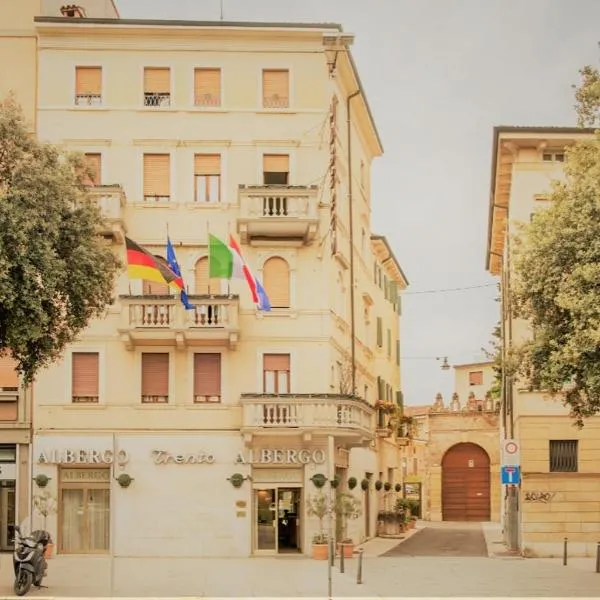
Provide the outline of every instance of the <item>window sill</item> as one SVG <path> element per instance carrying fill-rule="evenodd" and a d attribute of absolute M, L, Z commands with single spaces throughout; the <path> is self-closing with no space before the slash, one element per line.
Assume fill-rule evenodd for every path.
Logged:
<path fill-rule="evenodd" d="M 255 110 L 256 114 L 285 114 L 294 115 L 298 113 L 297 109 L 287 108 L 262 108 Z"/>
<path fill-rule="evenodd" d="M 185 204 L 188 209 L 195 210 L 217 209 L 221 209 L 225 208 L 228 209 L 232 205 L 221 202 L 190 202 Z"/>
<path fill-rule="evenodd" d="M 128 203 L 135 208 L 150 209 L 156 208 L 160 208 L 175 209 L 179 207 L 179 203 L 174 201 L 166 202 L 147 203 L 138 201 L 139 202 L 134 202 Z"/>
<path fill-rule="evenodd" d="M 174 410 L 178 408 L 178 405 L 167 403 L 150 403 L 146 404 L 140 404 L 132 405 L 137 410 Z"/>
<path fill-rule="evenodd" d="M 75 411 L 84 410 L 82 411 L 91 410 L 106 410 L 107 406 L 102 400 L 97 403 L 70 403 L 55 405 L 57 404 L 43 404 L 39 407 L 55 407 L 59 406 L 69 410 L 77 410 Z"/>
<path fill-rule="evenodd" d="M 185 404 L 184 407 L 185 409 L 194 410 L 207 410 L 209 409 L 222 411 L 227 410 L 235 406 L 234 405 L 219 403 L 191 403 L 189 404 Z"/>
<path fill-rule="evenodd" d="M 105 105 L 95 106 L 75 105 L 68 107 L 73 110 L 82 111 L 82 110 L 87 111 L 106 111 L 111 109 Z"/>
<path fill-rule="evenodd" d="M 298 315 L 296 311 L 292 309 L 276 308 L 272 308 L 271 311 L 264 311 L 256 310 L 255 312 L 256 318 L 272 318 L 285 317 L 295 319 Z"/>

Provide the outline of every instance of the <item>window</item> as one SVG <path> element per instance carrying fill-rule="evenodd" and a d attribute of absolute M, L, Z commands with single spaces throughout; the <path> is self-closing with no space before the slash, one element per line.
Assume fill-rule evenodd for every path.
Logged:
<path fill-rule="evenodd" d="M 144 154 L 143 159 L 143 197 L 145 202 L 166 202 L 170 201 L 170 154 Z"/>
<path fill-rule="evenodd" d="M 264 263 L 263 270 L 263 284 L 272 308 L 290 308 L 290 280 L 289 267 L 286 261 L 279 257 L 274 257 L 269 259 Z"/>
<path fill-rule="evenodd" d="M 76 67 L 76 72 L 75 77 L 76 81 L 75 86 L 75 106 L 100 106 L 102 103 L 102 71 L 101 67 Z"/>
<path fill-rule="evenodd" d="M 264 108 L 289 108 L 289 70 L 263 70 L 262 81 L 263 103 Z"/>
<path fill-rule="evenodd" d="M 469 385 L 472 386 L 478 386 L 483 385 L 483 371 L 475 371 L 473 372 L 469 372 Z"/>
<path fill-rule="evenodd" d="M 387 328 L 387 354 L 388 358 L 391 358 L 392 354 L 392 341 L 391 330 Z"/>
<path fill-rule="evenodd" d="M 221 156 L 218 154 L 196 154 L 194 157 L 194 182 L 195 184 L 194 199 L 196 203 L 216 203 L 220 202 L 221 181 Z"/>
<path fill-rule="evenodd" d="M 169 397 L 169 353 L 142 353 L 142 386 L 141 397 L 142 403 L 168 403 Z"/>
<path fill-rule="evenodd" d="M 221 354 L 217 353 L 196 353 L 194 356 L 194 403 L 209 403 L 220 402 L 221 398 Z"/>
<path fill-rule="evenodd" d="M 266 185 L 288 185 L 289 181 L 289 155 L 264 154 L 263 159 L 263 183 Z"/>
<path fill-rule="evenodd" d="M 16 367 L 16 362 L 9 354 L 5 353 L 0 355 L 0 421 L 16 421 L 18 417 L 19 377 Z"/>
<path fill-rule="evenodd" d="M 196 106 L 211 107 L 219 107 L 221 104 L 221 70 L 214 68 L 197 68 L 194 72 L 194 101 Z"/>
<path fill-rule="evenodd" d="M 543 161 L 548 162 L 564 162 L 565 158 L 565 155 L 563 151 L 558 151 L 556 152 L 546 152 L 542 154 Z"/>
<path fill-rule="evenodd" d="M 85 167 L 90 173 L 85 175 L 84 184 L 91 186 L 96 186 L 101 185 L 101 153 L 86 153 L 84 156 Z"/>
<path fill-rule="evenodd" d="M 550 472 L 578 472 L 578 440 L 549 440 L 549 468 Z"/>
<path fill-rule="evenodd" d="M 377 347 L 382 349 L 383 345 L 383 324 L 382 319 L 381 317 L 377 317 Z"/>
<path fill-rule="evenodd" d="M 398 338 L 396 341 L 396 365 L 400 366 L 400 341 Z"/>
<path fill-rule="evenodd" d="M 290 394 L 290 354 L 265 354 L 263 357 L 263 392 L 269 394 Z"/>
<path fill-rule="evenodd" d="M 71 399 L 73 403 L 98 403 L 99 399 L 99 354 L 96 352 L 74 352 L 72 355 L 72 380 Z"/>
<path fill-rule="evenodd" d="M 60 552 L 73 554 L 80 553 L 104 553 L 109 551 L 110 543 L 110 468 L 73 468 L 60 468 L 60 504 L 59 508 L 60 522 Z"/>
<path fill-rule="evenodd" d="M 151 107 L 170 107 L 170 68 L 144 68 L 144 106 Z"/>
<path fill-rule="evenodd" d="M 159 282 L 143 280 L 143 289 L 142 294 L 146 296 L 161 296 L 170 295 L 170 288 L 166 282 Z M 162 314 L 167 309 L 158 305 L 147 306 L 146 311 L 153 311 L 156 313 L 154 317 L 157 324 Z M 159 262 L 168 267 L 166 259 L 158 255 L 154 255 L 154 257 Z"/>
<path fill-rule="evenodd" d="M 195 269 L 195 284 L 194 293 L 197 295 L 219 295 L 221 292 L 221 279 L 209 279 L 208 261 L 208 257 L 202 257 L 196 262 Z"/>

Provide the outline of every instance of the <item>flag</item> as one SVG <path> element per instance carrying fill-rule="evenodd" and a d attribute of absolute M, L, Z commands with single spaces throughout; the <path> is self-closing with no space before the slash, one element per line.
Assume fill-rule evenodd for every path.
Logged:
<path fill-rule="evenodd" d="M 261 283 L 255 277 L 255 280 L 257 291 L 258 300 L 257 305 L 258 310 L 267 312 L 271 310 L 271 307 L 269 299 Z"/>
<path fill-rule="evenodd" d="M 254 304 L 258 304 L 259 300 L 257 289 L 256 280 L 242 256 L 240 248 L 235 239 L 230 234 L 229 246 L 233 253 L 241 260 L 243 277 L 245 278 L 250 290 Z"/>
<path fill-rule="evenodd" d="M 165 264 L 147 250 L 126 236 L 126 246 L 128 270 L 128 275 L 130 279 L 141 279 L 161 283 L 165 283 L 180 290 L 183 289 L 183 283 L 181 277 L 175 273 Z"/>
<path fill-rule="evenodd" d="M 167 261 L 168 265 L 175 275 L 178 277 L 181 284 L 180 299 L 186 310 L 191 310 L 195 308 L 195 305 L 190 304 L 185 288 L 178 263 L 176 257 L 174 248 L 168 236 L 167 237 L 167 249 L 166 247 Z"/>
<path fill-rule="evenodd" d="M 243 278 L 243 262 L 240 255 L 234 251 L 221 240 L 209 233 L 209 277 L 221 279 Z"/>

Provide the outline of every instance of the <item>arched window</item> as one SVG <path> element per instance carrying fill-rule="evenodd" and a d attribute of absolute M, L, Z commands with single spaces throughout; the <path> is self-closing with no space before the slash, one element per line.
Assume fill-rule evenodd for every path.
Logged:
<path fill-rule="evenodd" d="M 269 259 L 264 263 L 263 270 L 263 284 L 272 308 L 290 308 L 290 276 L 288 263 L 283 259 L 279 257 L 274 257 Z"/>
<path fill-rule="evenodd" d="M 208 257 L 202 257 L 195 263 L 195 282 L 194 293 L 197 295 L 206 295 L 208 294 L 217 295 L 221 294 L 221 280 L 214 278 L 210 280 L 208 276 L 209 272 L 209 266 Z"/>
<path fill-rule="evenodd" d="M 143 295 L 169 295 L 171 291 L 167 283 L 160 283 L 152 281 L 143 280 Z M 167 261 L 162 257 L 158 255 L 153 256 L 163 264 L 167 266 Z"/>

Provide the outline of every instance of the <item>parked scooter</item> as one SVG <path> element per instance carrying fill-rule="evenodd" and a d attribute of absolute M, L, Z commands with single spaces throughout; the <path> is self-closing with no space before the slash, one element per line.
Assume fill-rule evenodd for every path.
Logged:
<path fill-rule="evenodd" d="M 51 536 L 47 531 L 41 530 L 36 530 L 27 536 L 22 535 L 21 531 L 19 526 L 15 526 L 15 538 L 14 543 L 13 564 L 15 577 L 14 586 L 14 591 L 17 596 L 23 596 L 30 590 L 31 586 L 42 587 L 42 581 L 44 576 L 46 576 L 47 564 L 44 553 L 48 544 L 52 542 Z"/>

